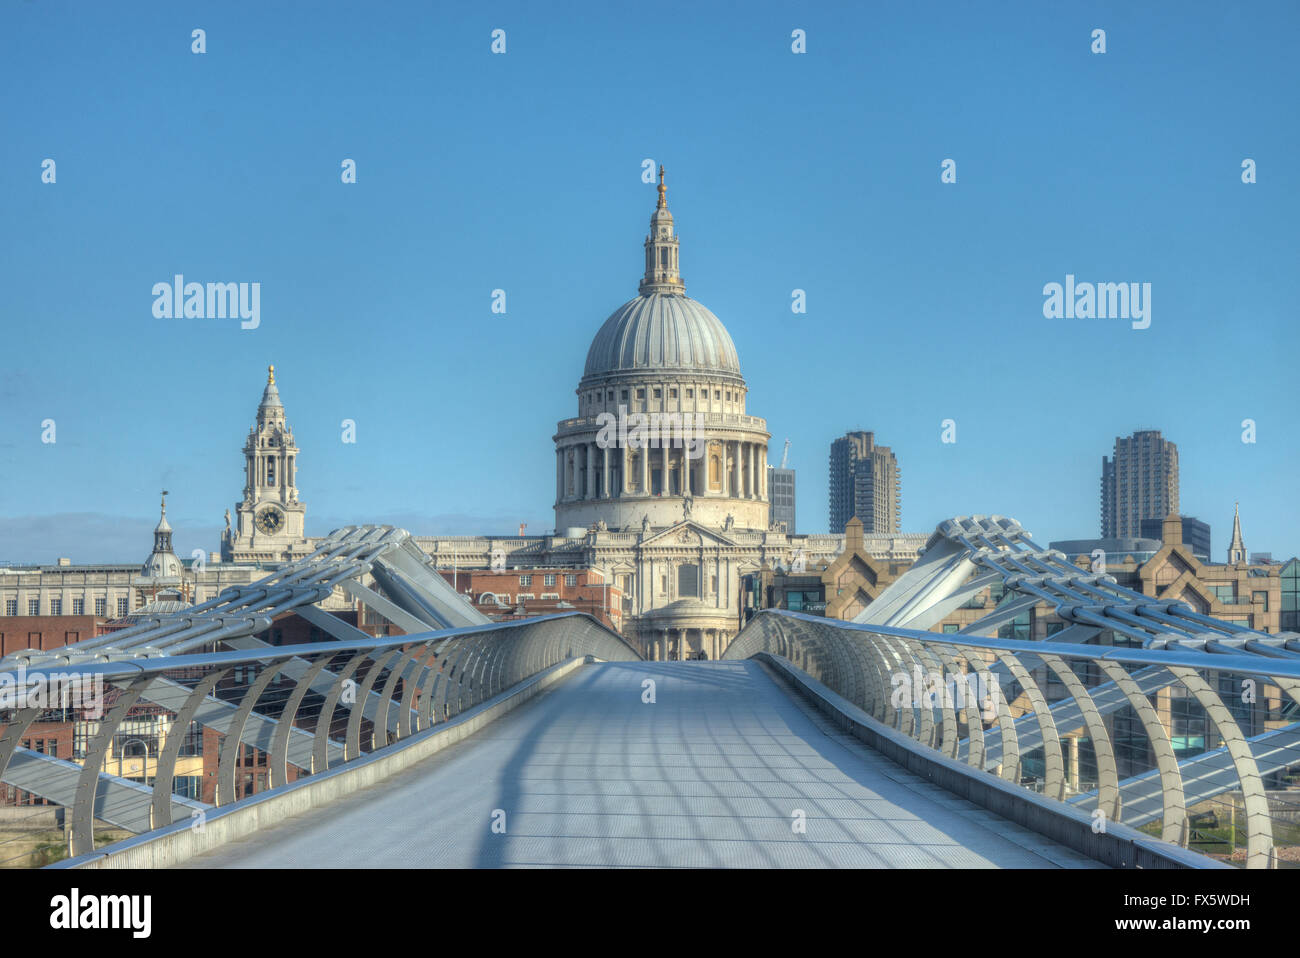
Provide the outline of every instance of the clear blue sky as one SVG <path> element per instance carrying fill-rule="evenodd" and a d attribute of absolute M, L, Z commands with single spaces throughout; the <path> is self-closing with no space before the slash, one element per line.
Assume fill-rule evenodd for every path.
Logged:
<path fill-rule="evenodd" d="M 1297 4 L 1000 3 L 996 4 L 530 3 L 463 4 L 57 3 L 7 2 L 0 13 L 0 199 L 3 348 L 0 352 L 0 560 L 141 561 L 165 486 L 179 553 L 216 548 L 222 513 L 242 494 L 241 451 L 271 361 L 302 452 L 298 479 L 312 535 L 352 521 L 400 521 L 415 532 L 541 532 L 553 526 L 554 424 L 577 411 L 575 390 L 590 339 L 609 313 L 635 293 L 654 188 L 640 181 L 642 159 L 666 163 L 687 291 L 723 319 L 739 348 L 752 413 L 768 419 L 773 461 L 791 438 L 801 532 L 825 530 L 828 443 L 850 428 L 873 429 L 901 461 L 904 529 L 921 533 L 954 513 L 1013 514 L 1042 541 L 1097 535 L 1099 466 L 1117 434 L 1157 427 L 1180 445 L 1182 509 L 1211 523 L 1220 561 L 1237 499 L 1251 551 L 1300 552 L 1300 512 L 1295 508 L 1298 257 Z M 261 328 L 242 331 L 234 320 L 154 319 L 151 286 L 180 272 L 191 280 L 261 282 Z M 1045 320 L 1042 287 L 1070 273 L 1082 281 L 1152 283 L 1152 327 L 1135 331 L 1123 320 Z M 490 312 L 492 289 L 507 290 L 507 315 Z M 1241 184 L 1244 157 L 1258 162 L 1258 184 Z M 506 29 L 507 54 L 489 52 L 493 28 Z M 357 161 L 358 183 L 340 183 L 342 159 Z M 944 418 L 957 420 L 957 444 L 939 442 Z M 1090 53 L 1091 30 L 1106 29 L 1107 53 Z M 793 288 L 807 290 L 807 314 L 791 314 Z M 943 159 L 956 160 L 958 183 L 940 184 Z M 1240 442 L 1242 419 L 1257 421 L 1258 443 Z M 44 158 L 57 160 L 57 184 L 40 183 Z M 807 54 L 790 52 L 792 29 L 807 31 Z M 357 444 L 340 442 L 342 419 L 357 421 Z M 206 29 L 207 53 L 190 53 L 193 28 Z M 57 422 L 57 443 L 40 442 L 45 418 Z"/>

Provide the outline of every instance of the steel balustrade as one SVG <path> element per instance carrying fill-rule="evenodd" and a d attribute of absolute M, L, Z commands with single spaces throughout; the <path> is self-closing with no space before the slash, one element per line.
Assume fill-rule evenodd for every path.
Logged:
<path fill-rule="evenodd" d="M 269 756 L 270 788 L 281 788 L 290 781 L 290 741 L 294 733 L 310 737 L 310 761 L 298 769 L 298 777 L 331 768 L 382 748 L 400 748 L 414 733 L 451 719 L 536 674 L 577 657 L 627 661 L 641 658 L 623 639 L 586 614 L 574 612 L 507 623 L 495 623 L 363 641 L 323 642 L 260 649 L 32 667 L 21 673 L 0 669 L 0 683 L 31 689 L 39 683 L 100 682 L 114 697 L 107 715 L 88 727 L 93 731 L 79 775 L 69 829 L 71 855 L 93 852 L 102 796 L 96 793 L 108 773 L 104 761 L 114 737 L 146 689 L 161 678 L 184 684 L 187 693 L 159 755 L 155 779 L 151 787 L 137 787 L 137 801 L 146 806 L 151 828 L 172 824 L 178 811 L 172 789 L 184 735 L 201 704 L 237 691 L 233 712 L 218 753 L 215 804 L 222 807 L 237 801 L 240 745 L 251 744 Z M 44 710 L 45 703 L 25 707 L 16 699 L 9 708 L 0 708 L 0 777 L 26 731 Z M 257 667 L 256 679 L 230 690 L 227 680 L 237 667 Z M 310 715 L 303 702 L 325 677 L 329 683 L 320 706 Z M 353 704 L 338 742 L 333 714 L 344 700 Z M 78 704 L 73 711 L 82 722 L 94 722 L 97 705 Z M 292 661 L 309 663 L 296 681 L 283 672 Z M 255 716 L 262 724 L 252 744 L 244 731 Z M 395 732 L 389 728 L 387 716 L 396 707 L 399 718 Z M 181 807 L 193 814 L 208 806 L 192 801 Z M 363 722 L 370 722 L 371 734 L 363 734 Z M 358 682 L 355 677 L 364 666 L 366 675 Z"/>
<path fill-rule="evenodd" d="M 1177 648 L 1143 649 L 997 639 L 831 620 L 797 613 L 765 609 L 751 620 L 724 654 L 726 659 L 747 658 L 762 652 L 785 658 L 880 722 L 949 757 L 962 758 L 971 766 L 1099 814 L 1100 820 L 1140 825 L 1159 822 L 1162 839 L 1187 847 L 1190 839 L 1188 798 L 1202 803 L 1225 793 L 1238 793 L 1245 812 L 1245 865 L 1252 868 L 1276 866 L 1281 848 L 1297 846 L 1295 817 L 1272 815 L 1263 777 L 1300 767 L 1300 723 L 1267 705 L 1284 695 L 1300 708 L 1300 663 L 1258 655 Z M 1194 701 L 1222 745 L 1180 762 L 1171 741 L 1171 699 Z M 1091 743 L 1096 787 L 1078 788 L 1080 760 L 1067 764 L 1063 744 L 1068 739 Z M 1139 750 L 1128 742 L 1116 747 L 1115 702 L 1131 708 L 1146 737 Z M 1149 793 L 1153 777 L 1160 796 L 1160 812 L 1125 818 L 1125 798 Z M 974 702 L 969 681 L 1000 667 L 1002 675 L 982 699 Z M 1210 782 L 1196 769 L 1218 756 L 1212 767 L 1232 772 Z M 1041 773 L 1025 776 L 1027 758 L 1041 752 Z M 989 755 L 984 742 L 989 733 L 1001 738 L 996 755 Z M 1154 695 L 1139 685 L 1138 676 L 1157 689 Z M 1275 828 L 1292 836 L 1275 843 Z M 1242 694 L 1224 699 L 1223 687 Z M 1121 781 L 1120 758 L 1130 774 Z M 1108 704 L 1105 714 L 1097 702 L 1104 697 Z M 1165 674 L 1152 684 L 1153 671 Z"/>

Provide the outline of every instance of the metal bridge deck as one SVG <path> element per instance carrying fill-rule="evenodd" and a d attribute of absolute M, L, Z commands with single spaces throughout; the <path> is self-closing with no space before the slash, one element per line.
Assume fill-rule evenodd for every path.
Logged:
<path fill-rule="evenodd" d="M 519 866 L 746 867 L 1097 867 L 1094 861 L 937 788 L 838 732 L 751 661 L 598 663 L 589 666 L 457 745 L 377 786 L 193 860 L 189 867 L 484 867 Z M 656 704 L 642 703 L 642 681 L 655 679 Z M 505 834 L 492 832 L 494 809 L 505 812 Z M 797 809 L 806 815 L 806 834 L 792 829 Z"/>

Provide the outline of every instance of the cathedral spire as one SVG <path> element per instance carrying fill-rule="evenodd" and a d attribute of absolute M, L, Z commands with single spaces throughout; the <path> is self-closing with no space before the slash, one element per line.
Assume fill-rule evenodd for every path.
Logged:
<path fill-rule="evenodd" d="M 684 286 L 679 273 L 679 241 L 674 232 L 674 221 L 667 205 L 664 166 L 659 168 L 658 201 L 650 222 L 650 232 L 645 241 L 646 267 L 639 289 L 640 294 L 663 293 L 684 295 Z"/>
<path fill-rule="evenodd" d="M 1232 537 L 1228 552 L 1228 564 L 1244 563 L 1247 561 L 1247 553 L 1242 536 L 1239 515 L 1239 503 L 1234 503 L 1234 517 Z"/>

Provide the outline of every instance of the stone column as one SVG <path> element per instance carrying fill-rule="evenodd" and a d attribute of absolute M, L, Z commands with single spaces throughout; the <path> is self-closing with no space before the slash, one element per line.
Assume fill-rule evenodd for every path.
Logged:
<path fill-rule="evenodd" d="M 668 631 L 666 628 L 661 630 L 662 631 L 661 644 L 662 653 L 660 657 L 660 661 L 667 661 L 669 652 L 668 641 Z"/>
<path fill-rule="evenodd" d="M 557 480 L 557 503 L 563 500 L 564 485 L 563 484 L 563 454 L 562 449 L 557 448 L 556 452 Z"/>
<path fill-rule="evenodd" d="M 664 496 L 669 495 L 669 466 L 668 447 L 661 444 L 660 450 L 662 455 L 661 468 L 661 482 L 662 486 L 661 491 Z"/>
<path fill-rule="evenodd" d="M 602 498 L 607 499 L 611 497 L 610 464 L 609 448 L 605 446 L 602 450 Z"/>
<path fill-rule="evenodd" d="M 595 476 L 595 458 L 594 454 L 595 444 L 591 442 L 587 442 L 584 446 L 585 450 L 586 466 L 586 489 L 584 498 L 589 500 L 597 497 L 596 493 Z"/>
<path fill-rule="evenodd" d="M 756 462 L 757 457 L 756 454 L 757 448 L 755 444 L 750 443 L 748 456 L 750 475 L 750 499 L 758 498 L 758 486 Z"/>

